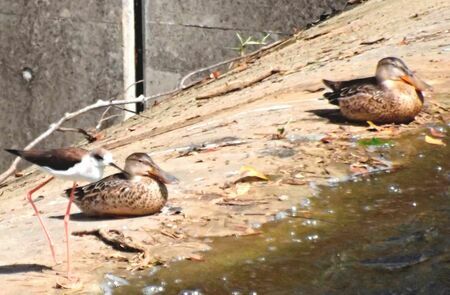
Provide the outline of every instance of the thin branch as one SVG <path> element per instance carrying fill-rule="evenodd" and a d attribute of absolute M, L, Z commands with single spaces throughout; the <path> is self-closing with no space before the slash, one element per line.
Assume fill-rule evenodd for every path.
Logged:
<path fill-rule="evenodd" d="M 163 96 L 169 95 L 175 93 L 178 89 L 146 97 L 142 95 L 135 99 L 127 100 L 99 100 L 95 103 L 78 110 L 71 113 L 65 113 L 65 115 L 57 121 L 51 124 L 47 130 L 41 134 L 26 146 L 23 150 L 27 150 L 32 148 L 43 140 L 49 136 L 60 127 L 65 122 L 89 111 L 100 108 L 133 103 L 143 103 L 147 101 L 158 97 Z M 21 159 L 20 157 L 16 157 L 9 168 L 4 172 L 0 176 L 0 183 L 4 182 L 7 178 L 13 174 L 17 168 L 17 166 Z"/>
<path fill-rule="evenodd" d="M 267 45 L 262 47 L 257 50 L 250 53 L 246 55 L 235 57 L 203 68 L 198 69 L 188 74 L 182 78 L 178 86 L 179 89 L 182 90 L 187 88 L 196 83 L 196 82 L 191 83 L 187 85 L 185 85 L 185 83 L 188 79 L 197 74 L 208 70 L 211 70 L 220 66 L 234 62 L 240 60 L 253 56 L 259 53 L 276 46 L 283 42 L 284 42 L 284 40 L 280 40 Z"/>
<path fill-rule="evenodd" d="M 101 122 L 98 123 L 101 123 L 105 121 L 107 121 L 120 116 L 119 114 L 114 114 L 116 115 L 111 115 L 102 119 Z"/>
<path fill-rule="evenodd" d="M 111 108 L 112 107 L 107 107 L 103 113 L 102 114 L 98 122 L 98 123 L 95 128 L 97 129 L 95 130 L 100 130 L 102 126 L 102 124 L 105 120 L 104 118 Z"/>
<path fill-rule="evenodd" d="M 124 94 L 132 87 L 138 85 L 136 84 L 144 83 L 144 80 L 141 80 L 137 81 L 131 84 L 124 90 Z"/>
<path fill-rule="evenodd" d="M 81 128 L 72 128 L 60 127 L 56 129 L 56 131 L 65 132 L 72 132 L 81 133 L 89 142 L 93 142 L 96 140 L 95 136 L 94 136 L 87 131 Z"/>
<path fill-rule="evenodd" d="M 57 121 L 49 126 L 49 128 L 28 144 L 24 149 L 25 150 L 31 149 L 58 129 L 65 122 L 91 110 L 102 108 L 107 108 L 103 113 L 101 117 L 105 116 L 109 108 L 121 105 L 136 103 L 144 103 L 150 100 L 163 96 L 172 95 L 197 83 L 198 82 L 193 82 L 185 86 L 185 82 L 194 75 L 217 67 L 226 64 L 249 57 L 276 46 L 284 41 L 281 40 L 265 46 L 247 55 L 233 58 L 226 60 L 204 68 L 199 69 L 188 74 L 182 78 L 178 86 L 174 89 L 169 91 L 146 97 L 142 95 L 135 99 L 125 100 L 114 100 L 115 96 L 114 96 L 108 100 L 99 100 L 95 103 L 78 110 L 71 113 L 67 113 Z M 7 170 L 0 175 L 0 184 L 4 182 L 9 176 L 13 175 L 21 159 L 20 157 L 16 157 Z M 145 81 L 139 80 L 127 87 L 124 92 L 128 91 L 132 86 Z M 123 109 L 127 112 L 131 110 Z"/>
<path fill-rule="evenodd" d="M 226 64 L 240 60 L 248 56 L 239 56 L 237 57 L 231 58 L 227 60 L 202 68 L 199 69 L 184 76 L 180 82 L 178 87 L 181 89 L 184 89 L 190 86 L 191 85 L 185 85 L 186 80 L 187 80 L 196 74 L 209 70 L 213 69 Z"/>
<path fill-rule="evenodd" d="M 234 91 L 248 87 L 269 77 L 281 71 L 278 69 L 271 69 L 271 70 L 264 72 L 257 76 L 251 78 L 253 79 L 245 80 L 241 81 L 241 80 L 229 83 L 212 90 L 208 92 L 202 94 L 196 97 L 196 100 L 203 100 L 218 96 Z"/>
<path fill-rule="evenodd" d="M 135 111 L 131 110 L 128 109 L 123 107 L 117 106 L 111 106 L 115 108 L 123 111 L 132 113 L 136 115 L 144 118 L 151 119 L 150 117 L 143 115 Z"/>
<path fill-rule="evenodd" d="M 102 114 L 97 125 L 96 126 L 96 130 L 100 130 L 102 126 L 102 123 L 107 120 L 105 117 L 106 115 L 113 106 L 110 106 L 109 108 L 108 106 Z M 125 95 L 128 91 L 130 89 L 140 83 L 143 83 L 144 81 L 145 80 L 140 80 L 131 84 L 124 90 L 122 94 Z M 125 108 L 120 108 L 116 107 L 119 109 L 125 111 L 131 112 L 135 114 L 137 114 L 137 113 L 131 110 L 129 110 Z M 115 95 L 109 100 L 111 101 L 118 97 L 118 93 L 117 95 Z M 113 116 L 109 116 L 108 119 L 111 119 L 112 117 Z"/>

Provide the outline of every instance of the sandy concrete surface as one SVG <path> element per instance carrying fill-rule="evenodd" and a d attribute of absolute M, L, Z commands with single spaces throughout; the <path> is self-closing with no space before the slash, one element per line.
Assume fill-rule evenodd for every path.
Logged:
<path fill-rule="evenodd" d="M 37 203 L 56 243 L 57 257 L 62 263 L 53 267 L 48 247 L 32 209 L 24 198 L 26 192 L 47 176 L 31 169 L 23 171 L 24 176 L 9 180 L 0 190 L 0 279 L 2 294 L 97 293 L 103 274 L 109 270 L 145 268 L 153 263 L 164 263 L 181 258 L 201 260 L 201 252 L 209 248 L 208 238 L 217 236 L 258 234 L 258 225 L 274 219 L 275 213 L 288 209 L 314 194 L 316 186 L 330 181 L 345 180 L 348 175 L 389 166 L 352 142 L 359 137 L 393 137 L 422 128 L 431 122 L 449 121 L 450 89 L 450 2 L 443 0 L 397 0 L 393 1 L 371 0 L 295 36 L 239 64 L 230 73 L 202 83 L 159 103 L 141 117 L 135 117 L 118 126 L 105 130 L 103 139 L 86 147 L 103 146 L 112 149 L 120 165 L 131 152 L 149 152 L 160 166 L 180 179 L 180 184 L 169 187 L 169 203 L 162 213 L 145 217 L 122 219 L 88 219 L 73 209 L 71 228 L 74 232 L 94 230 L 104 235 L 104 239 L 127 245 L 136 251 L 131 253 L 115 249 L 94 235 L 71 236 L 74 270 L 80 279 L 79 289 L 55 289 L 56 281 L 64 275 L 65 264 L 63 215 L 67 200 L 61 197 L 63 189 L 71 186 L 68 182 L 54 181 L 39 192 Z M 426 81 L 433 86 L 433 91 L 426 93 L 426 105 L 416 121 L 407 125 L 387 126 L 378 131 L 370 131 L 365 124 L 359 125 L 346 123 L 326 100 L 321 99 L 323 91 L 322 78 L 343 79 L 372 75 L 379 58 L 393 55 L 401 58 Z M 269 177 L 269 181 L 246 182 L 236 183 L 242 166 L 251 166 Z M 286 128 L 286 134 L 279 136 L 278 128 Z M 237 90 L 220 94 L 231 87 Z M 311 214 L 298 208 L 300 214 Z"/>

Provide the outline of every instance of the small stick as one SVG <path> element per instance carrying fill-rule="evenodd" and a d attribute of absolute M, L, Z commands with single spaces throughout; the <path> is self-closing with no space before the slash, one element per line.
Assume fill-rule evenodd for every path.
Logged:
<path fill-rule="evenodd" d="M 55 131 L 66 132 L 75 132 L 80 133 L 85 136 L 86 139 L 90 142 L 92 142 L 96 140 L 96 138 L 90 134 L 90 133 L 85 130 L 81 128 L 72 128 L 60 127 Z"/>

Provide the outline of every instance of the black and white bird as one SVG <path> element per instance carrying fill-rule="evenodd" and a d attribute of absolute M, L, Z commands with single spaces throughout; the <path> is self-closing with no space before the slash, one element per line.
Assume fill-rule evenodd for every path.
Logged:
<path fill-rule="evenodd" d="M 74 196 L 74 191 L 77 185 L 77 181 L 97 181 L 102 178 L 105 167 L 109 165 L 121 171 L 124 171 L 114 163 L 112 154 L 107 150 L 100 148 L 90 151 L 80 148 L 70 147 L 47 150 L 32 149 L 26 150 L 6 149 L 6 151 L 17 156 L 22 158 L 35 165 L 41 170 L 51 175 L 51 177 L 40 184 L 38 186 L 27 192 L 27 198 L 34 210 L 43 229 L 51 251 L 55 263 L 56 265 L 56 259 L 53 242 L 35 204 L 32 199 L 32 194 L 47 184 L 56 177 L 59 178 L 73 181 L 73 184 L 67 208 L 65 213 L 64 222 L 66 239 L 67 257 L 67 274 L 69 279 L 71 278 L 70 267 L 69 232 L 70 209 Z"/>

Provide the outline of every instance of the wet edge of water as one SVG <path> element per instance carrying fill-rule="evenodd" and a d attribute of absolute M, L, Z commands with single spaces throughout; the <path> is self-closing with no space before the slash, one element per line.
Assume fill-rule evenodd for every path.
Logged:
<path fill-rule="evenodd" d="M 438 279 L 446 273 L 441 265 L 448 264 L 448 241 L 441 238 L 448 234 L 449 220 L 448 194 L 450 147 L 439 147 L 425 144 L 423 140 L 424 134 L 420 132 L 395 141 L 395 146 L 387 151 L 374 151 L 388 158 L 401 159 L 407 157 L 407 167 L 395 173 L 375 176 L 323 188 L 318 198 L 311 198 L 310 208 L 313 219 L 297 216 L 263 226 L 263 233 L 260 237 L 216 238 L 212 244 L 213 250 L 205 256 L 205 262 L 178 262 L 165 269 L 155 268 L 147 272 L 129 276 L 132 284 L 114 289 L 114 294 L 156 294 L 160 293 L 175 294 L 185 290 L 200 290 L 205 293 L 247 294 L 253 291 L 265 294 L 269 292 L 292 292 L 308 294 L 320 291 L 332 293 L 344 290 L 382 292 L 410 287 L 411 292 L 425 288 L 436 291 L 449 286 Z M 399 282 L 388 289 L 384 282 L 395 279 Z M 359 280 L 353 280 L 353 276 L 359 276 Z"/>

